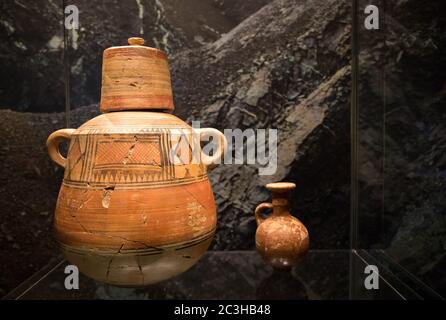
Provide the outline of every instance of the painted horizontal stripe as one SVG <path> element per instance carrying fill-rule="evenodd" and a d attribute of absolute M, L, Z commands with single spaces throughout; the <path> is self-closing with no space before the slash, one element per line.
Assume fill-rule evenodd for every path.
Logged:
<path fill-rule="evenodd" d="M 97 183 L 93 181 L 73 181 L 66 179 L 63 180 L 63 184 L 66 186 L 76 188 L 82 188 L 94 190 L 95 189 L 102 189 L 111 185 L 115 188 L 114 190 L 132 189 L 136 189 L 147 188 L 152 189 L 164 187 L 169 186 L 177 186 L 199 182 L 207 180 L 208 178 L 207 174 L 202 175 L 185 179 L 175 179 L 163 181 L 145 182 L 133 182 L 121 183 L 123 182 L 115 183 L 106 182 L 104 183 Z M 87 187 L 87 183 L 89 184 Z"/>
<path fill-rule="evenodd" d="M 177 251 L 196 246 L 201 244 L 213 238 L 215 232 L 215 228 L 209 232 L 198 237 L 192 240 L 180 243 L 171 244 L 160 246 L 152 247 L 141 249 L 135 249 L 121 250 L 118 252 L 115 250 L 99 250 L 95 248 L 77 247 L 67 245 L 59 241 L 59 245 L 65 250 L 75 253 L 82 254 L 112 255 L 135 255 L 142 256 L 162 254 L 168 251 Z"/>

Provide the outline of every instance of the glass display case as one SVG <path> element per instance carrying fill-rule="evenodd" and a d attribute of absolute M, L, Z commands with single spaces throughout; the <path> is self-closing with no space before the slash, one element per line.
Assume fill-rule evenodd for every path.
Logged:
<path fill-rule="evenodd" d="M 67 290 L 64 283 L 67 275 L 65 270 L 69 263 L 61 257 L 52 261 L 44 268 L 9 294 L 5 299 L 146 299 L 239 300 L 259 299 L 264 300 L 317 300 L 334 299 L 338 300 L 353 299 L 413 299 L 418 297 L 415 293 L 403 287 L 400 281 L 391 274 L 382 275 L 379 290 L 367 290 L 364 286 L 364 270 L 368 263 L 359 255 L 348 250 L 311 250 L 303 262 L 291 271 L 276 271 L 267 265 L 255 251 L 209 251 L 192 269 L 181 275 L 160 283 L 142 288 L 123 288 L 100 283 L 81 275 L 79 279 L 79 290 Z"/>
<path fill-rule="evenodd" d="M 442 1 L 329 0 L 306 1 L 280 0 L 214 1 L 209 0 L 103 1 L 99 4 L 78 0 L 58 6 L 41 1 L 27 5 L 2 4 L 0 38 L 7 38 L 12 50 L 0 46 L 3 72 L 9 71 L 11 81 L 25 83 L 20 92 L 14 92 L 6 79 L 0 80 L 0 104 L 14 111 L 0 110 L 4 122 L 0 127 L 1 136 L 10 137 L 1 152 L 2 176 L 9 177 L 11 171 L 20 172 L 19 176 L 5 179 L 4 187 L 0 190 L 3 219 L 0 238 L 2 262 L 0 292 L 4 299 L 289 299 L 298 300 L 353 299 L 380 300 L 443 299 L 446 295 L 446 276 L 445 269 L 446 229 L 444 192 L 446 160 L 444 152 L 446 37 L 443 30 L 446 25 Z M 79 273 L 78 288 L 66 288 L 71 265 L 62 255 L 53 237 L 53 213 L 64 170 L 51 164 L 44 143 L 50 133 L 60 128 L 77 128 L 100 113 L 102 54 L 107 47 L 126 45 L 132 36 L 144 38 L 147 45 L 165 51 L 169 61 L 175 105 L 174 114 L 188 123 L 199 120 L 203 126 L 224 130 L 276 129 L 278 134 L 276 150 L 277 168 L 271 175 L 259 175 L 260 163 L 225 163 L 209 172 L 218 218 L 214 240 L 205 255 L 188 271 L 162 282 L 139 288 L 123 288 L 96 281 Z M 255 250 L 256 223 L 253 211 L 258 204 L 272 199 L 264 185 L 278 181 L 293 181 L 298 186 L 291 194 L 291 212 L 304 223 L 310 233 L 310 250 L 300 263 L 288 271 L 273 269 Z M 46 23 L 33 42 L 29 37 L 33 27 Z M 25 25 L 32 12 L 41 12 L 40 18 Z M 21 57 L 24 65 L 13 59 L 14 55 Z M 242 154 L 247 147 L 247 139 L 240 149 Z"/>
<path fill-rule="evenodd" d="M 444 49 L 444 33 L 439 31 L 445 21 L 437 18 L 435 11 L 443 6 L 439 3 L 433 3 L 427 7 L 418 2 L 409 2 L 402 6 L 384 1 L 358 1 L 356 46 L 353 63 L 357 70 L 353 80 L 355 106 L 352 116 L 354 126 L 353 135 L 354 183 L 352 187 L 354 198 L 352 217 L 352 245 L 363 250 L 366 261 L 374 261 L 397 277 L 406 288 L 414 293 L 415 297 L 432 299 L 445 297 L 444 276 L 444 203 L 442 199 L 444 179 L 443 172 L 442 139 L 444 93 L 442 88 L 444 83 L 444 59 L 441 53 Z M 368 29 L 361 20 L 363 9 L 372 5 L 380 9 L 379 29 Z"/>

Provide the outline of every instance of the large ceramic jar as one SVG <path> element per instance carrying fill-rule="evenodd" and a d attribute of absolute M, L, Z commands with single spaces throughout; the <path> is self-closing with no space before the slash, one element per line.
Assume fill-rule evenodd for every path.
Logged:
<path fill-rule="evenodd" d="M 103 114 L 87 122 L 77 129 L 62 129 L 51 134 L 47 142 L 50 156 L 56 163 L 65 168 L 64 177 L 57 203 L 55 217 L 55 235 L 67 259 L 86 275 L 100 281 L 123 286 L 141 286 L 157 282 L 174 276 L 190 268 L 207 249 L 213 237 L 216 225 L 216 210 L 212 191 L 207 174 L 207 166 L 222 156 L 226 143 L 224 135 L 214 129 L 194 129 L 170 113 L 174 108 L 167 57 L 162 51 L 144 46 L 141 38 L 130 38 L 128 46 L 114 47 L 104 50 L 102 91 L 100 108 Z M 199 150 L 199 161 L 195 161 L 193 156 L 201 144 L 194 142 L 194 136 L 218 136 L 218 146 L 212 157 Z M 60 154 L 59 145 L 65 140 L 69 140 L 69 150 L 66 159 Z"/>

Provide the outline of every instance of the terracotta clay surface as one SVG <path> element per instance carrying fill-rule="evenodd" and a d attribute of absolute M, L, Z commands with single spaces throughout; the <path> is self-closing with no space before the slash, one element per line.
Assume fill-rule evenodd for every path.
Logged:
<path fill-rule="evenodd" d="M 216 224 L 216 212 L 212 190 L 208 180 L 206 164 L 222 156 L 226 141 L 223 134 L 217 132 L 220 136 L 219 150 L 211 157 L 198 153 L 199 161 L 192 161 L 195 150 L 201 148 L 196 144 L 193 132 L 203 135 L 216 134 L 216 129 L 194 129 L 170 113 L 155 112 L 159 106 L 158 101 L 151 98 L 158 92 L 165 97 L 173 95 L 153 84 L 167 82 L 168 77 L 166 73 L 158 79 L 145 85 L 141 92 L 149 92 L 144 98 L 132 89 L 120 98 L 124 101 L 119 109 L 132 110 L 137 101 L 146 101 L 138 106 L 145 111 L 125 111 L 105 113 L 87 122 L 77 129 L 65 129 L 54 132 L 48 139 L 49 154 L 54 161 L 65 168 L 64 178 L 56 206 L 55 233 L 65 255 L 70 262 L 78 266 L 81 272 L 95 279 L 121 286 L 139 286 L 154 283 L 174 276 L 190 268 L 206 250 L 212 240 Z M 59 153 L 59 144 L 65 139 L 71 141 L 66 159 Z M 162 54 L 147 55 L 142 66 L 158 63 Z M 103 95 L 102 110 L 110 110 L 109 97 L 105 100 Z M 123 49 L 133 59 L 134 45 Z M 103 91 L 106 95 L 111 92 L 106 79 Z M 124 73 L 121 78 L 115 75 L 121 81 L 130 81 Z M 129 44 L 141 40 L 129 40 Z M 118 86 L 112 89 L 121 92 Z M 144 71 L 150 74 L 151 69 Z"/>
<path fill-rule="evenodd" d="M 137 110 L 144 109 L 172 111 L 174 108 L 170 74 L 168 66 L 167 56 L 163 51 L 153 48 L 143 46 L 144 40 L 140 38 L 131 38 L 128 40 L 129 46 L 112 47 L 105 50 L 103 55 L 102 78 L 102 87 L 100 107 L 102 112 L 126 110 Z"/>
<path fill-rule="evenodd" d="M 289 205 L 287 197 L 289 191 L 295 188 L 295 183 L 280 182 L 265 185 L 273 194 L 272 203 L 263 203 L 257 206 L 255 212 L 256 220 L 258 227 L 256 233 L 256 247 L 261 256 L 275 268 L 286 269 L 293 267 L 300 261 L 307 252 L 309 248 L 309 235 L 307 230 L 301 221 L 291 215 L 289 211 Z M 261 217 L 261 212 L 272 208 L 272 214 L 267 218 Z"/>

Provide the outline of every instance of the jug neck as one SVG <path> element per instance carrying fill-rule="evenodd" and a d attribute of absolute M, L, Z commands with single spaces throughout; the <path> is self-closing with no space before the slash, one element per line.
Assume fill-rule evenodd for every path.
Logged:
<path fill-rule="evenodd" d="M 288 194 L 287 192 L 283 193 L 274 192 L 273 195 L 272 199 L 273 209 L 273 215 L 277 216 L 282 215 L 289 215 L 289 205 Z"/>

